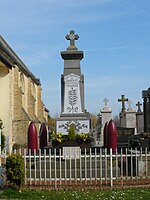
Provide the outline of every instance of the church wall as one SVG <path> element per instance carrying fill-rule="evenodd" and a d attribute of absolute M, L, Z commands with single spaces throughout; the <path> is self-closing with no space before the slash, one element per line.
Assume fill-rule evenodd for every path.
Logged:
<path fill-rule="evenodd" d="M 33 97 L 32 90 L 31 88 L 33 83 L 32 83 L 30 78 L 28 78 L 27 81 L 27 88 L 28 86 L 27 93 L 27 98 L 28 96 L 27 101 L 27 109 L 29 116 L 33 119 L 34 119 L 35 113 L 35 98 Z"/>
<path fill-rule="evenodd" d="M 13 116 L 14 120 L 19 120 L 23 117 L 22 114 L 22 95 L 24 95 L 22 91 L 21 90 L 21 86 L 19 84 L 19 74 L 18 69 L 16 66 L 13 70 L 14 82 L 13 81 L 14 90 L 13 88 L 14 92 L 13 101 L 14 102 L 13 107 L 13 114 L 14 114 Z"/>
<path fill-rule="evenodd" d="M 35 97 L 34 97 L 32 88 L 33 84 L 32 80 L 28 77 L 23 74 L 24 80 L 24 89 L 21 88 L 20 80 L 19 79 L 21 72 L 18 71 L 17 66 L 14 70 L 14 112 L 13 129 L 15 137 L 15 143 L 18 144 L 25 146 L 27 146 L 27 139 L 28 127 L 31 121 L 34 121 L 38 131 L 39 129 L 39 122 L 35 115 Z M 41 94 L 40 97 L 38 98 L 41 98 Z"/>
<path fill-rule="evenodd" d="M 26 146 L 27 144 L 27 135 L 29 123 L 32 121 L 36 123 L 37 130 L 39 130 L 39 123 L 41 118 L 43 122 L 43 114 L 44 116 L 43 109 L 43 104 L 41 100 L 41 88 L 33 83 L 33 82 L 30 77 L 28 77 L 23 74 L 24 84 L 24 88 L 20 88 L 23 86 L 20 82 L 20 76 L 22 72 L 19 71 L 17 67 L 14 70 L 14 113 L 13 128 L 15 140 L 15 143 L 20 144 Z M 38 110 L 37 114 L 38 114 L 36 117 L 36 108 Z M 36 91 L 36 88 L 38 88 L 38 91 Z M 36 96 L 38 96 L 38 97 L 36 101 Z M 35 94 L 38 92 L 38 95 Z"/>
<path fill-rule="evenodd" d="M 14 89 L 13 94 L 14 92 L 13 99 L 13 103 L 14 101 L 13 108 L 13 114 L 14 112 L 13 119 L 13 125 L 14 141 L 15 139 L 14 143 L 18 144 L 22 144 L 23 145 L 27 143 L 27 130 L 29 122 L 29 120 L 26 114 L 23 109 L 24 106 L 22 106 L 26 104 L 25 103 L 26 90 L 24 90 L 23 86 L 21 83 L 20 79 L 20 75 L 24 77 L 24 75 L 19 71 L 17 67 L 16 67 L 12 70 L 14 70 L 14 74 L 13 72 L 14 77 L 14 81 L 13 86 L 14 84 Z"/>
<path fill-rule="evenodd" d="M 10 99 L 9 98 L 9 69 L 5 66 L 1 64 L 0 65 L 0 88 L 1 86 L 0 91 L 0 118 L 3 122 L 4 127 L 3 132 L 6 137 L 8 137 L 9 133 L 9 114 L 10 110 L 9 103 Z"/>
<path fill-rule="evenodd" d="M 12 147 L 14 143 L 14 139 L 13 128 L 12 120 L 13 122 L 13 81 L 14 83 L 13 74 L 13 70 L 12 67 L 10 71 L 9 69 L 9 120 L 8 118 L 9 124 L 9 137 L 8 144 L 7 148 L 10 153 L 12 151 Z"/>
<path fill-rule="evenodd" d="M 48 120 L 48 112 L 44 110 L 44 117 L 47 122 Z"/>
<path fill-rule="evenodd" d="M 42 91 L 40 86 L 38 86 L 37 91 L 37 114 L 38 120 L 39 118 L 42 122 L 43 121 L 44 111 L 44 106 L 42 100 L 41 102 Z"/>
<path fill-rule="evenodd" d="M 28 77 L 23 74 L 24 80 L 24 89 L 21 88 L 20 80 L 19 79 L 21 73 L 16 67 L 14 70 L 14 86 L 15 84 L 14 91 L 14 118 L 13 127 L 15 138 L 15 143 L 20 144 L 24 146 L 27 146 L 27 137 L 28 127 L 31 121 L 33 121 L 36 125 L 38 132 L 40 127 L 40 122 L 43 122 L 45 118 L 44 107 L 42 100 L 42 93 L 41 86 L 37 85 L 32 81 L 30 77 Z"/>

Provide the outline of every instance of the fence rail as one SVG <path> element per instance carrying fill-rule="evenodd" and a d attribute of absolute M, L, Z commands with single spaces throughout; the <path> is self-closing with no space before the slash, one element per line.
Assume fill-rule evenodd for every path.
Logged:
<path fill-rule="evenodd" d="M 60 188 L 66 187 L 68 186 L 81 187 L 81 184 L 87 186 L 99 186 L 97 187 L 106 186 L 125 185 L 138 184 L 142 185 L 145 184 L 150 183 L 150 153 L 145 149 L 135 150 L 121 149 L 119 153 L 112 153 L 112 149 L 108 153 L 107 149 L 93 149 L 83 151 L 77 154 L 75 152 L 73 157 L 71 153 L 64 157 L 64 152 L 60 149 L 59 151 L 48 149 L 47 151 L 46 149 L 32 152 L 25 149 L 16 150 L 12 153 L 18 153 L 24 157 L 25 169 L 25 185 L 43 185 L 51 187 Z M 6 160 L 6 154 L 3 155 L 4 159 Z"/>

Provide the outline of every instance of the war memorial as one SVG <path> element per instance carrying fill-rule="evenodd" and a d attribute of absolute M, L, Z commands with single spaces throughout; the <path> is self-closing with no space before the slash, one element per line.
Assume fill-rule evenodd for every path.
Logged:
<path fill-rule="evenodd" d="M 80 37 L 73 32 L 75 31 L 70 31 L 70 34 L 66 36 L 66 39 L 70 41 L 70 45 L 67 49 L 67 51 L 63 51 L 61 52 L 61 56 L 64 61 L 64 72 L 62 76 L 61 74 L 61 113 L 60 117 L 57 121 L 56 129 L 56 133 L 61 132 L 66 135 L 70 127 L 70 125 L 74 125 L 76 133 L 89 133 L 90 129 L 90 119 L 89 114 L 85 111 L 84 98 L 84 75 L 81 73 L 80 62 L 83 58 L 83 51 L 79 51 L 77 47 L 75 45 L 75 41 Z"/>
<path fill-rule="evenodd" d="M 93 129 L 91 121 L 91 115 L 85 107 L 84 90 L 84 76 L 81 70 L 80 64 L 84 56 L 83 51 L 78 50 L 75 41 L 80 38 L 72 29 L 65 39 L 69 40 L 69 45 L 66 51 L 61 51 L 61 57 L 64 62 L 63 74 L 61 76 L 61 112 L 56 121 L 55 131 L 50 131 L 49 124 L 45 121 L 41 119 L 37 124 L 35 120 L 28 119 L 28 126 L 25 133 L 27 141 L 27 148 L 23 150 L 25 166 L 25 184 L 31 186 L 41 186 L 48 187 L 53 189 L 80 188 L 84 186 L 94 188 L 99 188 L 103 186 L 123 185 L 127 183 L 131 184 L 141 184 L 141 179 L 145 185 L 150 179 L 150 96 L 150 88 L 142 91 L 143 104 L 138 101 L 136 105 L 137 110 L 132 107 L 132 101 L 123 94 L 116 101 L 119 105 L 121 102 L 121 110 L 119 114 L 119 122 L 114 121 L 112 115 L 113 110 L 109 105 L 109 99 L 103 98 L 104 105 L 98 113 L 96 126 Z M 39 113 L 39 120 L 43 109 L 42 106 Z M 22 153 L 18 148 L 15 152 Z M 4 158 L 7 158 L 5 153 Z"/>

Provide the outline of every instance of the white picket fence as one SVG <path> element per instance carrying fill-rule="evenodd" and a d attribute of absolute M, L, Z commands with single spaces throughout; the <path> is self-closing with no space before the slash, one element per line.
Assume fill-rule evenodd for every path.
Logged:
<path fill-rule="evenodd" d="M 121 149 L 120 153 L 113 154 L 111 148 L 109 153 L 106 149 L 98 149 L 87 150 L 83 152 L 74 153 L 73 157 L 71 152 L 65 157 L 61 149 L 59 151 L 55 149 L 53 151 L 50 149 L 31 153 L 31 150 L 28 151 L 25 149 L 16 150 L 12 153 L 18 153 L 24 157 L 25 167 L 25 185 L 43 185 L 51 187 L 60 188 L 67 187 L 68 185 L 76 187 L 81 187 L 81 185 L 98 187 L 105 186 L 125 185 L 138 184 L 146 184 L 150 183 L 150 152 L 147 151 L 147 149 L 141 149 L 140 151 L 131 149 L 130 151 L 126 149 L 124 151 Z M 6 159 L 6 153 L 3 159 Z"/>

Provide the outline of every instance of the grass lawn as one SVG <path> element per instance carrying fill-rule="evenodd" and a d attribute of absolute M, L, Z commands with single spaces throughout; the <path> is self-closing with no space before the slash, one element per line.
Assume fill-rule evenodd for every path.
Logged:
<path fill-rule="evenodd" d="M 45 191 L 27 190 L 23 190 L 22 193 L 20 193 L 16 191 L 11 189 L 1 190 L 0 193 L 0 199 L 24 199 L 33 200 L 31 199 L 40 200 L 49 200 L 47 199 L 54 200 L 73 200 L 77 199 L 84 200 L 110 200 L 146 200 L 150 199 L 150 189 L 148 188 L 135 188 L 133 189 L 126 189 L 122 190 L 118 189 L 111 190 L 91 191 L 77 192 L 79 191 Z"/>

